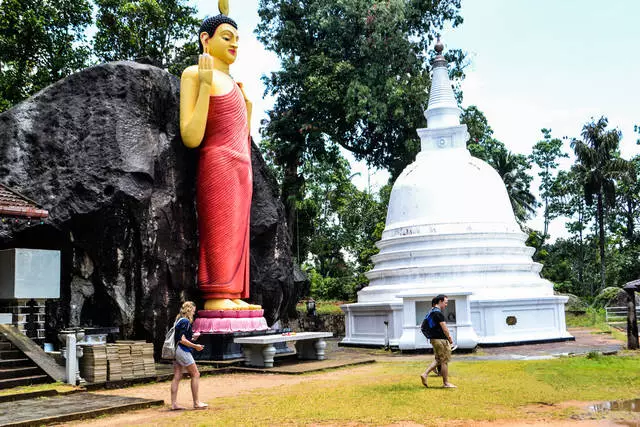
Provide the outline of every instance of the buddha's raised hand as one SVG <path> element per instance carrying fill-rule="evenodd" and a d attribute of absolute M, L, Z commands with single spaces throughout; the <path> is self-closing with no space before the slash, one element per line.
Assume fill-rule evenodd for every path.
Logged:
<path fill-rule="evenodd" d="M 212 85 L 213 75 L 213 68 L 214 70 L 213 61 L 213 57 L 207 53 L 199 55 L 198 66 L 198 75 L 200 84 L 206 84 L 210 86 Z"/>

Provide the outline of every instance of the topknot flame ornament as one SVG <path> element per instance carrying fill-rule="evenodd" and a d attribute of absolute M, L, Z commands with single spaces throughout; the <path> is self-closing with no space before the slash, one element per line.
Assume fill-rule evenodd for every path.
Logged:
<path fill-rule="evenodd" d="M 218 8 L 221 14 L 228 16 L 229 16 L 229 1 L 227 0 L 219 0 L 218 3 Z"/>

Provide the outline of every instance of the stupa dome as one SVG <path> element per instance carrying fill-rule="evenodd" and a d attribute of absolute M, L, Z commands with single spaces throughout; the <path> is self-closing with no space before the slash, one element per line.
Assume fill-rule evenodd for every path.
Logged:
<path fill-rule="evenodd" d="M 415 162 L 405 169 L 394 184 L 390 200 L 384 238 L 389 238 L 398 233 L 403 233 L 406 227 L 416 228 L 442 224 L 465 224 L 465 227 L 484 228 L 482 224 L 493 230 L 501 226 L 508 230 L 516 229 L 517 225 L 506 189 L 502 180 L 494 168 L 483 161 L 471 156 L 466 149 L 444 149 L 436 155 L 429 150 L 421 152 Z"/>

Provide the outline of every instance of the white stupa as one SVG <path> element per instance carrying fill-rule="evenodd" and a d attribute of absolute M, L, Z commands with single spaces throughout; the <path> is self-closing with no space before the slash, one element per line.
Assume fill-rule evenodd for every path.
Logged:
<path fill-rule="evenodd" d="M 564 307 L 568 297 L 554 296 L 552 283 L 540 277 L 541 265 L 532 261 L 533 248 L 525 246 L 526 236 L 517 224 L 504 183 L 495 170 L 482 160 L 472 157 L 466 147 L 468 136 L 466 125 L 460 125 L 460 113 L 448 76 L 447 63 L 442 54 L 443 47 L 439 40 L 436 46 L 437 55 L 432 62 L 433 74 L 431 91 L 426 115 L 428 128 L 416 130 L 421 140 L 421 151 L 414 162 L 405 169 L 394 184 L 389 204 L 385 229 L 379 243 L 380 253 L 373 257 L 375 267 L 366 274 L 371 284 L 358 293 L 358 303 L 342 305 L 346 318 L 346 335 L 341 344 L 375 346 L 387 344 L 408 350 L 430 347 L 418 328 L 430 305 L 431 298 L 441 293 L 449 296 L 449 306 L 445 315 L 459 348 L 472 348 L 479 344 L 510 344 L 522 342 L 564 340 L 573 338 L 566 331 Z"/>

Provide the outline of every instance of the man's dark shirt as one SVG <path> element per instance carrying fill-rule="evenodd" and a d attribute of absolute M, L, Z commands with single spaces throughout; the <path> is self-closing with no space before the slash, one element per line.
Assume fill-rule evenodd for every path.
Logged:
<path fill-rule="evenodd" d="M 426 315 L 421 328 L 425 334 L 429 339 L 447 339 L 447 338 L 440 324 L 441 322 L 445 322 L 445 318 L 441 311 L 436 307 L 435 307 Z"/>

